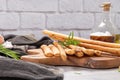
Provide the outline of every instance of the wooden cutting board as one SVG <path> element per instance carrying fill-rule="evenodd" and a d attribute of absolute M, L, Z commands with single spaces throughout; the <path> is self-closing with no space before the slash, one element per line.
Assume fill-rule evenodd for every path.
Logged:
<path fill-rule="evenodd" d="M 44 54 L 39 52 L 39 49 L 37 49 L 36 48 L 35 53 L 33 49 L 33 53 L 28 55 L 23 56 L 22 55 L 21 60 L 32 62 L 45 64 L 50 65 L 59 65 L 63 66 L 61 65 L 70 66 L 78 66 L 90 68 L 112 68 L 119 67 L 120 65 L 120 57 L 111 56 L 109 57 L 84 57 L 80 58 L 73 56 L 69 56 L 67 57 L 67 61 L 63 61 L 60 57 L 48 57 L 44 56 Z"/>

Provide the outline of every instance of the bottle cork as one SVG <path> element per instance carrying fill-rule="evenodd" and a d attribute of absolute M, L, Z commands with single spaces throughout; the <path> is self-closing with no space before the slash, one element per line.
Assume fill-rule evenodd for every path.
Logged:
<path fill-rule="evenodd" d="M 104 11 L 109 11 L 111 6 L 111 3 L 109 2 L 104 2 L 102 5 Z"/>

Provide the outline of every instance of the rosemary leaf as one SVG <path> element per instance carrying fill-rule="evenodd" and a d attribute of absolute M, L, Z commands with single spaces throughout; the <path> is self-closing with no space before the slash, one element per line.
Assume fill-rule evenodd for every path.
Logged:
<path fill-rule="evenodd" d="M 79 43 L 79 41 L 75 40 L 74 39 L 74 32 L 70 32 L 70 33 L 67 39 L 62 42 L 59 43 L 63 46 L 75 45 L 78 45 Z"/>
<path fill-rule="evenodd" d="M 0 45 L 0 54 L 3 54 L 14 59 L 18 60 L 19 59 L 19 55 L 18 57 L 17 52 L 11 50 L 3 47 L 4 46 Z"/>

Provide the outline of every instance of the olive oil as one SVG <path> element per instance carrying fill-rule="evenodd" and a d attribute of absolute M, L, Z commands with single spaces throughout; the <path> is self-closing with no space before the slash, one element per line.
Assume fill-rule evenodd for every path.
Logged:
<path fill-rule="evenodd" d="M 104 2 L 102 6 L 103 10 L 103 14 L 102 12 L 103 16 L 103 18 L 102 22 L 97 26 L 99 27 L 95 27 L 92 31 L 91 36 L 90 34 L 90 39 L 102 41 L 109 42 L 115 42 L 116 36 L 114 35 L 118 34 L 115 32 L 118 32 L 116 28 L 112 22 L 111 19 L 110 15 L 110 11 L 111 3 L 109 2 Z"/>

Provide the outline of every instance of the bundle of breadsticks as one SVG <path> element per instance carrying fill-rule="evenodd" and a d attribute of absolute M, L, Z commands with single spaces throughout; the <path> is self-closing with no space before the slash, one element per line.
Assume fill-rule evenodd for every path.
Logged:
<path fill-rule="evenodd" d="M 83 54 L 84 53 L 83 55 L 81 55 L 82 57 L 85 53 L 86 54 L 91 56 L 94 55 L 100 56 L 102 52 L 103 53 L 106 52 L 104 53 L 109 53 L 110 55 L 119 56 L 120 56 L 120 44 L 114 43 L 105 42 L 93 40 L 82 38 L 78 37 L 74 37 L 75 40 L 80 41 L 79 47 L 78 45 L 76 49 L 73 45 L 68 47 L 71 49 L 75 49 L 75 50 L 79 49 L 77 50 L 82 50 Z M 43 30 L 43 33 L 47 35 L 51 38 L 55 40 L 62 41 L 63 41 L 68 38 L 68 35 L 63 34 L 52 31 L 47 30 Z M 78 53 L 74 54 L 77 55 L 77 54 Z M 65 51 L 67 51 L 66 49 Z M 80 54 L 80 51 L 79 52 Z"/>
<path fill-rule="evenodd" d="M 67 55 L 71 56 L 75 56 L 81 58 L 79 57 L 88 56 L 101 56 L 101 51 L 97 50 L 89 49 L 87 49 L 83 47 L 72 45 L 67 46 L 69 47 L 62 47 L 62 45 L 61 45 L 57 42 L 53 42 L 53 44 L 47 45 L 41 45 L 41 47 L 40 47 L 43 52 L 42 52 L 46 57 L 50 57 L 57 56 L 55 57 L 60 56 L 63 61 L 66 61 L 67 59 Z"/>

